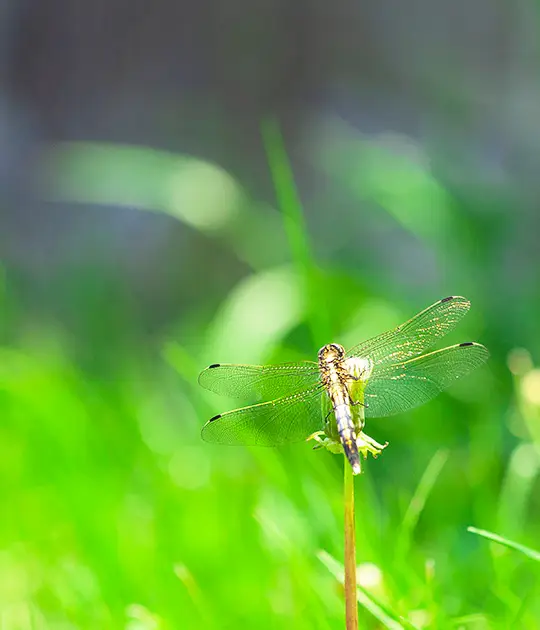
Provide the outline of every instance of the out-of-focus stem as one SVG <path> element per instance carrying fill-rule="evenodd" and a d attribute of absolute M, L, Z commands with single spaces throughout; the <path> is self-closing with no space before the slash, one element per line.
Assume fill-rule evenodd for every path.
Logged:
<path fill-rule="evenodd" d="M 321 344 L 328 335 L 329 330 L 325 308 L 321 310 L 319 295 L 321 284 L 318 268 L 315 261 L 309 241 L 302 206 L 296 186 L 289 158 L 279 124 L 275 118 L 269 117 L 262 122 L 261 129 L 263 143 L 278 202 L 281 209 L 285 228 L 293 261 L 296 266 L 303 284 L 308 304 L 308 324 L 311 328 L 313 339 L 316 345 Z"/>
<path fill-rule="evenodd" d="M 344 466 L 344 529 L 345 543 L 344 566 L 344 582 L 346 613 L 346 630 L 358 630 L 357 582 L 356 579 L 356 551 L 355 528 L 354 491 L 354 478 L 351 466 L 345 457 Z"/>

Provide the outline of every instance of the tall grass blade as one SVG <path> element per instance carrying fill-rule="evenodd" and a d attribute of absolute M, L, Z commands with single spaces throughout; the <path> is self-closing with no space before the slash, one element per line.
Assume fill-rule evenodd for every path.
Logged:
<path fill-rule="evenodd" d="M 412 535 L 427 501 L 444 466 L 448 458 L 448 451 L 441 449 L 435 453 L 426 468 L 411 499 L 404 516 L 397 545 L 398 554 L 402 557 L 406 554 L 410 546 Z"/>
<path fill-rule="evenodd" d="M 311 251 L 301 203 L 294 180 L 292 170 L 278 122 L 275 118 L 266 118 L 261 125 L 261 133 L 268 164 L 282 216 L 293 261 L 303 281 L 308 304 L 309 322 L 314 342 L 319 345 L 323 343 L 327 334 L 326 318 L 323 310 L 318 305 L 320 294 L 318 271 Z"/>
<path fill-rule="evenodd" d="M 540 552 L 491 532 L 470 526 L 466 530 L 483 537 L 491 541 L 521 552 L 522 553 L 533 560 L 540 561 Z"/>

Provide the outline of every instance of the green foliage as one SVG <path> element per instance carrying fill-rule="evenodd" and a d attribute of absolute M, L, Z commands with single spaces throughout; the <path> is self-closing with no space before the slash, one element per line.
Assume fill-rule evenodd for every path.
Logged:
<path fill-rule="evenodd" d="M 536 562 L 466 532 L 471 523 L 537 548 L 540 531 L 538 488 L 540 427 L 539 377 L 530 360 L 505 362 L 517 339 L 535 352 L 540 346 L 533 285 L 523 288 L 524 302 L 507 307 L 506 295 L 493 292 L 499 241 L 478 231 L 478 220 L 468 209 L 474 200 L 459 202 L 417 163 L 405 169 L 406 158 L 384 161 L 385 148 L 362 152 L 362 143 L 332 146 L 324 165 L 350 183 L 356 154 L 369 162 L 369 171 L 354 183 L 360 199 L 377 199 L 377 213 L 362 205 L 362 226 L 398 221 L 401 239 L 413 238 L 444 262 L 442 281 L 422 288 L 406 271 L 385 268 L 390 248 L 354 264 L 339 252 L 318 256 L 323 237 L 308 239 L 295 196 L 281 188 L 292 184 L 276 127 L 268 126 L 264 135 L 272 171 L 284 199 L 288 240 L 281 238 L 276 214 L 267 213 L 221 171 L 139 150 L 74 146 L 59 148 L 48 177 L 63 201 L 117 203 L 126 190 L 126 205 L 139 190 L 143 208 L 167 212 L 209 241 L 190 284 L 176 289 L 191 296 L 172 323 L 149 338 L 134 316 L 123 287 L 101 299 L 93 287 L 115 282 L 99 272 L 73 279 L 77 292 L 50 287 L 74 309 L 77 335 L 67 325 L 24 310 L 18 277 L 8 268 L 2 278 L 2 345 L 0 349 L 0 473 L 3 487 L 0 526 L 0 624 L 4 630 L 89 628 L 143 630 L 258 629 L 333 630 L 344 626 L 339 560 L 343 553 L 342 459 L 306 443 L 281 449 L 229 448 L 202 444 L 198 431 L 206 419 L 235 405 L 198 388 L 196 374 L 211 362 L 264 362 L 314 358 L 318 349 L 313 341 L 352 344 L 403 321 L 431 302 L 450 293 L 470 296 L 474 309 L 449 342 L 475 339 L 487 344 L 493 356 L 487 366 L 424 407 L 396 418 L 368 421 L 367 433 L 390 445 L 377 461 L 368 460 L 356 486 L 360 627 L 365 628 L 536 628 L 540 613 Z M 189 214 L 185 201 L 198 192 L 189 176 L 207 182 L 201 207 L 228 191 L 221 214 Z M 341 229 L 368 246 L 371 235 L 356 229 L 352 215 Z M 127 182 L 145 174 L 136 187 L 114 187 L 116 165 Z M 413 218 L 397 214 L 401 197 L 418 210 Z M 443 223 L 429 216 L 429 197 L 435 194 Z M 203 262 L 219 243 L 220 269 Z M 226 257 L 244 262 L 242 279 Z M 457 238 L 464 231 L 483 240 L 476 250 L 472 238 Z M 262 253 L 269 238 L 274 251 Z"/>

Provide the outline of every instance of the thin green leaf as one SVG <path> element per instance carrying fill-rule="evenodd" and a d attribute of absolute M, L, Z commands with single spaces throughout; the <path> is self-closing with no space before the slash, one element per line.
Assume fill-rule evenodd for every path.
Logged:
<path fill-rule="evenodd" d="M 275 118 L 268 118 L 262 122 L 261 127 L 262 139 L 279 206 L 281 211 L 292 257 L 295 264 L 305 283 L 305 292 L 308 299 L 310 318 L 309 322 L 313 338 L 316 343 L 322 343 L 326 337 L 325 310 L 320 308 L 319 301 L 320 290 L 317 267 L 311 251 L 301 203 L 294 180 L 292 170 L 278 122 Z"/>
<path fill-rule="evenodd" d="M 540 561 L 540 552 L 491 532 L 470 526 L 466 530 L 470 532 L 507 547 L 519 551 L 533 560 Z"/>
<path fill-rule="evenodd" d="M 402 555 L 406 553 L 410 545 L 412 534 L 418 522 L 420 516 L 440 474 L 448 458 L 448 452 L 442 448 L 436 452 L 430 461 L 423 474 L 406 511 L 400 531 L 397 547 Z"/>
<path fill-rule="evenodd" d="M 463 628 L 468 626 L 472 626 L 476 629 L 480 630 L 482 628 L 488 629 L 490 626 L 489 618 L 485 615 L 480 613 L 474 613 L 472 614 L 466 615 L 452 619 L 451 623 L 452 627 Z"/>

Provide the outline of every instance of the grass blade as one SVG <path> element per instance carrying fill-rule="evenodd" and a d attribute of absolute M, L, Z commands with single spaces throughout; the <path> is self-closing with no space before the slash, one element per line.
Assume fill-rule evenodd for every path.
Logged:
<path fill-rule="evenodd" d="M 491 541 L 521 552 L 522 553 L 533 560 L 540 561 L 540 552 L 491 532 L 470 526 L 466 530 L 483 537 Z"/>
<path fill-rule="evenodd" d="M 277 199 L 282 215 L 292 258 L 303 280 L 308 305 L 309 323 L 314 341 L 317 345 L 323 344 L 327 329 L 325 318 L 325 309 L 317 308 L 320 291 L 318 284 L 318 270 L 312 255 L 301 203 L 296 187 L 290 163 L 278 122 L 273 118 L 268 118 L 261 124 L 261 131 L 263 143 Z"/>
<path fill-rule="evenodd" d="M 403 523 L 401 528 L 397 545 L 395 545 L 401 558 L 406 554 L 409 548 L 412 535 L 421 514 L 437 480 L 448 458 L 448 451 L 441 449 L 436 452 L 430 461 L 425 470 L 411 499 L 403 519 Z"/>

